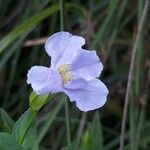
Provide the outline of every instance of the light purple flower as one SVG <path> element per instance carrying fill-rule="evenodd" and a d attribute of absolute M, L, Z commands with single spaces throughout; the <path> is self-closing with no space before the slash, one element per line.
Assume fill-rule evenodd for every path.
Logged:
<path fill-rule="evenodd" d="M 27 78 L 27 83 L 31 85 L 33 89 L 38 95 L 42 95 L 50 93 L 61 92 L 66 93 L 69 97 L 71 102 L 74 101 L 76 102 L 76 106 L 82 111 L 87 111 L 96 109 L 103 106 L 107 100 L 108 90 L 104 83 L 97 79 L 96 79 L 100 74 L 103 68 L 103 66 L 98 57 L 95 51 L 89 51 L 81 48 L 85 43 L 85 39 L 79 36 L 73 35 L 67 32 L 59 32 L 54 34 L 46 41 L 45 46 L 46 51 L 51 58 L 51 67 L 38 66 L 34 66 L 28 71 Z"/>

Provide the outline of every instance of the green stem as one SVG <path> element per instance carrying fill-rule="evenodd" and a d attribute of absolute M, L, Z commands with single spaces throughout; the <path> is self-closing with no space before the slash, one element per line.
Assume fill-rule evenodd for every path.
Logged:
<path fill-rule="evenodd" d="M 67 135 L 67 139 L 68 147 L 71 143 L 71 139 L 70 134 L 71 136 L 70 131 L 70 123 L 69 116 L 68 103 L 67 97 L 65 95 L 65 111 L 66 121 Z"/>
<path fill-rule="evenodd" d="M 28 131 L 28 130 L 30 127 L 33 121 L 36 117 L 38 113 L 38 111 L 34 111 L 31 109 L 30 108 L 31 112 L 30 110 L 30 115 L 27 121 L 27 124 L 24 125 L 24 130 L 22 131 L 24 131 L 21 136 L 19 140 L 19 144 L 21 144 L 21 146 L 23 142 Z"/>
<path fill-rule="evenodd" d="M 68 103 L 66 95 L 64 99 L 65 99 L 65 109 L 66 123 L 67 135 L 67 139 L 68 147 L 71 143 L 70 130 L 70 125 L 69 116 Z M 60 8 L 60 28 L 62 32 L 64 29 L 64 1 L 63 0 L 59 0 Z"/>
<path fill-rule="evenodd" d="M 63 0 L 59 0 L 60 10 L 60 27 L 62 32 L 64 29 L 64 8 L 63 10 L 64 7 Z"/>

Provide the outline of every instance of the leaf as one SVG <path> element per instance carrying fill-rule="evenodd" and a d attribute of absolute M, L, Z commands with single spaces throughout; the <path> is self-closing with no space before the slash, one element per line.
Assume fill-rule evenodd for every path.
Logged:
<path fill-rule="evenodd" d="M 78 141 L 76 139 L 75 141 L 70 144 L 70 145 L 63 148 L 61 149 L 64 150 L 77 150 L 78 148 Z"/>
<path fill-rule="evenodd" d="M 62 99 L 53 110 L 49 112 L 47 116 L 47 120 L 46 121 L 40 129 L 38 138 L 39 144 L 41 142 L 44 137 L 51 126 L 56 117 L 58 113 L 61 109 L 64 103 L 64 100 Z"/>
<path fill-rule="evenodd" d="M 103 41 L 104 39 L 105 34 L 106 36 L 106 31 L 108 30 L 108 26 L 112 25 L 111 24 L 111 21 L 113 17 L 112 17 L 118 5 L 118 2 L 120 1 L 116 0 L 111 0 L 109 3 L 107 15 L 105 18 L 105 19 L 102 24 L 99 28 L 97 32 L 94 40 L 92 44 L 92 48 L 96 48 L 97 44 L 102 44 L 100 43 L 99 42 L 99 41 Z"/>
<path fill-rule="evenodd" d="M 57 4 L 58 5 L 54 5 L 38 13 L 27 20 L 25 21 L 16 28 L 1 40 L 0 45 L 0 53 L 12 42 L 23 33 L 24 33 L 32 29 L 44 19 L 49 16 L 53 14 L 54 13 L 59 10 L 59 5 Z"/>
<path fill-rule="evenodd" d="M 44 96 L 37 95 L 34 91 L 30 94 L 29 101 L 29 106 L 35 111 L 39 110 L 46 102 L 49 95 L 48 94 L 46 95 L 42 95 Z"/>
<path fill-rule="evenodd" d="M 0 133 L 0 150 L 24 150 L 17 142 L 13 136 L 7 133 L 3 132 L 4 133 Z"/>
<path fill-rule="evenodd" d="M 35 122 L 30 128 L 27 133 L 27 135 L 26 135 L 24 140 L 22 144 L 23 147 L 27 149 L 36 150 L 38 150 L 38 144 L 37 137 L 38 139 L 37 134 L 37 132 Z"/>
<path fill-rule="evenodd" d="M 100 121 L 98 111 L 95 115 L 93 120 L 91 126 L 88 127 L 83 136 L 83 142 L 81 148 L 84 150 L 103 150 L 104 148 L 103 149 L 103 144 L 102 131 Z"/>
<path fill-rule="evenodd" d="M 92 144 L 92 146 L 93 144 L 92 149 L 97 150 L 104 149 L 103 146 L 103 141 L 102 130 L 100 121 L 98 112 L 96 112 L 96 113 L 93 120 L 91 128 L 91 132 Z"/>
<path fill-rule="evenodd" d="M 11 133 L 14 123 L 14 121 L 12 120 L 4 109 L 0 108 L 0 130 Z"/>
<path fill-rule="evenodd" d="M 86 150 L 91 150 L 92 148 L 91 141 L 90 128 L 88 127 L 85 131 L 83 135 L 81 147 L 81 149 Z"/>
<path fill-rule="evenodd" d="M 38 113 L 32 110 L 33 109 L 28 109 L 19 119 L 15 124 L 13 128 L 13 132 L 12 133 L 13 135 L 19 143 L 19 144 L 23 145 L 24 143 L 24 139 L 26 142 L 26 140 L 28 141 L 27 136 L 28 138 L 30 137 L 26 135 L 28 135 L 31 134 L 29 135 L 33 134 L 28 132 L 31 132 L 31 128 L 30 130 L 33 121 L 35 118 L 37 114 Z"/>
<path fill-rule="evenodd" d="M 22 23 L 6 36 L 0 41 L 0 53 L 4 50 L 15 40 L 24 33 L 30 31 L 36 27 L 41 21 L 55 13 L 59 10 L 59 5 L 57 4 L 52 6 L 51 6 L 40 12 L 34 15 L 33 16 Z M 73 8 L 74 8 L 81 10 L 84 14 L 84 16 L 86 12 L 85 11 L 80 5 L 76 5 L 72 3 L 70 3 L 66 4 L 66 7 Z M 71 9 L 73 10 L 75 9 Z"/>

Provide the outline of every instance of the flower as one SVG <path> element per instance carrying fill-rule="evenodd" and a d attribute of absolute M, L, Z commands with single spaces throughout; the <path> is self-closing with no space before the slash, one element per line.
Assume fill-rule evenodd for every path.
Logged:
<path fill-rule="evenodd" d="M 98 57 L 95 51 L 89 51 L 81 48 L 85 43 L 85 39 L 79 36 L 73 35 L 67 32 L 58 32 L 49 37 L 45 44 L 45 48 L 47 53 L 51 58 L 51 67 L 38 66 L 34 66 L 28 71 L 27 78 L 27 83 L 31 85 L 34 91 L 39 95 L 44 95 L 50 93 L 63 92 L 67 94 L 71 102 L 75 101 L 78 108 L 82 111 L 87 111 L 96 109 L 103 106 L 107 100 L 108 90 L 104 83 L 97 79 L 99 76 L 103 68 L 103 66 Z"/>

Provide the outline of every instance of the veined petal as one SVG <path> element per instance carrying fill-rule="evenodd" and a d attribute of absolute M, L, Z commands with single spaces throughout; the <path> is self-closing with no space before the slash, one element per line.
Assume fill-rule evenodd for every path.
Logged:
<path fill-rule="evenodd" d="M 36 93 L 40 95 L 44 95 L 49 93 L 50 92 L 57 92 L 61 91 L 62 87 L 62 82 L 61 77 L 58 71 L 57 70 L 53 68 L 49 68 L 41 66 L 36 66 L 32 67 L 28 72 L 27 77 L 27 83 L 30 84 L 31 84 L 31 86 Z"/>
<path fill-rule="evenodd" d="M 108 91 L 108 90 L 104 83 L 97 79 L 92 79 L 94 80 L 87 81 L 83 79 L 78 79 L 73 81 L 64 88 L 64 92 L 69 96 L 70 100 L 70 101 L 74 101 L 76 102 L 76 106 L 82 111 L 88 111 L 96 109 L 102 107 L 105 103 L 107 99 Z"/>
<path fill-rule="evenodd" d="M 96 54 L 96 51 L 80 50 L 80 52 L 78 52 L 78 56 L 72 61 L 71 65 L 71 69 L 75 78 L 83 78 L 87 80 L 89 80 L 93 79 L 97 77 L 99 77 L 100 74 L 103 69 L 103 67 L 102 63 L 101 63 L 99 58 Z"/>
<path fill-rule="evenodd" d="M 52 66 L 55 66 L 56 64 L 63 55 L 65 51 L 72 52 L 75 50 L 80 49 L 85 43 L 85 42 L 84 38 L 83 38 L 79 36 L 73 35 L 68 32 L 62 32 L 64 31 L 53 34 L 50 38 L 49 37 L 45 44 L 45 48 L 47 53 L 48 53 L 48 55 L 52 57 Z"/>

